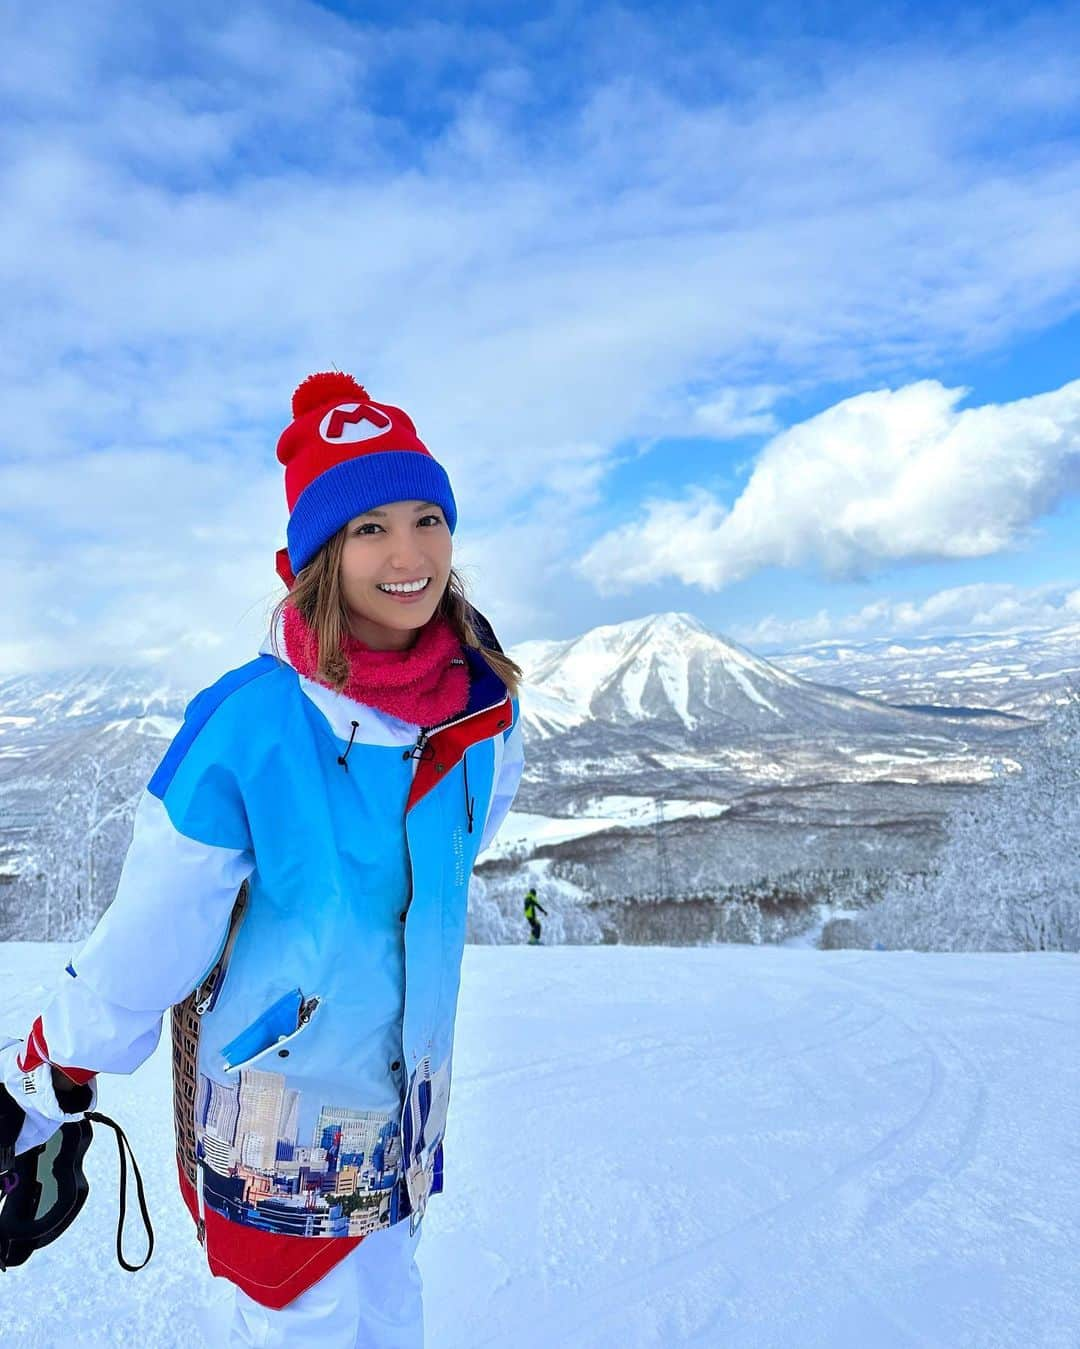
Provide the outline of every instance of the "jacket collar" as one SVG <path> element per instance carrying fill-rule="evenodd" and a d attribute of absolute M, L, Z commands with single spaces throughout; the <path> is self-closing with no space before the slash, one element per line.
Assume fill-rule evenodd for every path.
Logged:
<path fill-rule="evenodd" d="M 371 745 L 392 746 L 415 745 L 422 729 L 418 724 L 404 721 L 318 683 L 296 671 L 301 690 L 324 716 L 336 737 L 346 742 L 353 738 L 358 742 Z M 504 683 L 475 649 L 464 648 L 470 676 L 470 694 L 466 708 L 451 721 L 429 730 L 435 733 L 504 702 L 508 694 Z M 276 630 L 268 633 L 260 648 L 260 654 L 275 655 L 283 665 L 295 670 L 286 649 L 282 621 L 279 617 Z M 358 723 L 354 734 L 353 721 Z"/>

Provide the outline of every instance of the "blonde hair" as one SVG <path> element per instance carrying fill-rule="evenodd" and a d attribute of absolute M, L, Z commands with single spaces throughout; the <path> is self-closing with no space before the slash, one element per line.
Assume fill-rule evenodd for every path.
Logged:
<path fill-rule="evenodd" d="M 349 615 L 340 584 L 341 557 L 348 527 L 342 527 L 300 571 L 290 592 L 276 605 L 272 615 L 271 642 L 275 655 L 281 658 L 277 637 L 280 618 L 289 605 L 297 609 L 317 636 L 319 651 L 317 677 L 340 692 L 348 681 L 349 669 L 342 643 L 349 630 Z M 473 620 L 475 612 L 467 597 L 464 582 L 452 567 L 436 612 L 447 620 L 460 643 L 477 651 L 503 682 L 511 696 L 517 696 L 522 670 L 512 659 L 482 642 Z"/>

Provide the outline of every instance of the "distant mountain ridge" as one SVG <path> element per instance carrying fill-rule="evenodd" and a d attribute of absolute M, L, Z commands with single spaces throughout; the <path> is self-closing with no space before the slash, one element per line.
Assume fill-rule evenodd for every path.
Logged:
<path fill-rule="evenodd" d="M 1048 629 L 1023 629 L 1011 632 L 869 638 L 861 640 L 834 639 L 793 647 L 767 657 L 772 664 L 803 678 L 840 685 L 868 696 L 899 705 L 944 705 L 991 708 L 1040 719 L 1068 683 L 1080 688 L 1080 621 Z"/>
<path fill-rule="evenodd" d="M 566 640 L 528 640 L 509 651 L 525 671 L 529 696 L 522 709 L 527 731 L 543 738 L 591 720 L 632 724 L 658 719 L 679 721 L 689 730 L 714 721 L 754 729 L 797 729 L 800 713 L 827 724 L 840 707 L 853 712 L 857 704 L 887 702 L 894 710 L 951 707 L 1020 712 L 1040 709 L 1065 679 L 1080 683 L 1080 622 L 1052 630 L 1021 633 L 819 642 L 761 658 L 733 639 L 714 633 L 689 612 L 670 612 L 597 627 Z M 160 717 L 164 723 L 177 722 L 197 688 L 178 683 L 165 664 L 133 666 L 90 665 L 28 674 L 0 675 L 0 747 L 16 731 Z M 831 696 L 802 699 L 809 689 L 827 689 Z"/>
<path fill-rule="evenodd" d="M 592 894 L 687 891 L 810 867 L 828 870 L 922 864 L 940 812 L 956 793 L 987 780 L 1029 723 L 993 710 L 942 709 L 928 680 L 917 684 L 926 711 L 893 705 L 764 659 L 684 613 L 664 613 L 597 628 L 564 641 L 527 641 L 510 650 L 526 672 L 520 699 L 527 745 L 525 774 L 515 810 L 535 821 L 525 831 L 548 864 L 568 867 Z M 126 846 L 134 807 L 197 687 L 181 687 L 167 667 L 91 667 L 0 678 L 0 936 L 55 939 L 83 934 L 112 892 Z M 492 856 L 486 874 L 518 863 Z M 819 653 L 805 669 L 833 673 Z M 574 821 L 589 819 L 587 840 Z"/>
<path fill-rule="evenodd" d="M 528 642 L 510 652 L 526 672 L 527 687 L 521 701 L 526 732 L 541 741 L 593 722 L 623 724 L 676 721 L 693 733 L 711 729 L 729 734 L 800 734 L 835 730 L 847 733 L 913 730 L 924 723 L 931 711 L 898 707 L 834 686 L 813 682 L 756 655 L 733 640 L 713 633 L 689 613 L 673 612 L 594 629 L 564 642 Z M 974 713 L 995 721 L 992 712 Z"/>
<path fill-rule="evenodd" d="M 130 720 L 152 716 L 181 720 L 186 704 L 196 690 L 180 688 L 159 666 L 113 666 L 91 665 L 24 675 L 0 676 L 0 729 L 18 721 L 23 727 L 83 723 Z"/>

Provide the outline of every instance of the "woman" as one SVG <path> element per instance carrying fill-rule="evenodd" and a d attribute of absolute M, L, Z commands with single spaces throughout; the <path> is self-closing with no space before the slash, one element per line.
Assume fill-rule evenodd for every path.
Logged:
<path fill-rule="evenodd" d="M 4 1085 L 27 1115 L 21 1146 L 31 1146 L 68 1118 L 50 1087 L 54 1068 L 81 1086 L 100 1072 L 132 1072 L 156 1047 L 163 1011 L 171 1006 L 179 1182 L 212 1270 L 236 1284 L 231 1343 L 421 1346 L 420 1287 L 413 1256 L 427 1199 L 442 1188 L 443 1145 L 469 874 L 508 811 L 522 773 L 516 665 L 503 654 L 487 622 L 467 603 L 451 564 L 456 506 L 448 478 L 399 408 L 375 403 L 351 376 L 334 372 L 309 376 L 293 395 L 293 421 L 278 441 L 291 517 L 277 569 L 289 587 L 260 656 L 198 694 L 141 800 L 116 897 L 25 1040 L 0 1054 Z"/>

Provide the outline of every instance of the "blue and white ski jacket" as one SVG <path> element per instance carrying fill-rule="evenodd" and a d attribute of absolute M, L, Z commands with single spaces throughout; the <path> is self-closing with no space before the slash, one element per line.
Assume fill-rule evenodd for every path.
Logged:
<path fill-rule="evenodd" d="M 422 1214 L 429 1195 L 442 1189 L 442 1156 L 470 872 L 512 805 L 523 767 L 518 704 L 478 652 L 466 649 L 470 680 L 468 708 L 451 722 L 425 731 L 304 678 L 267 643 L 259 656 L 198 694 L 142 798 L 116 896 L 39 1019 L 28 1042 L 54 1064 L 90 1071 L 130 1073 L 155 1049 L 165 1009 L 172 1009 L 179 1180 L 214 1272 L 226 1275 L 267 1306 L 285 1306 L 372 1231 Z"/>

